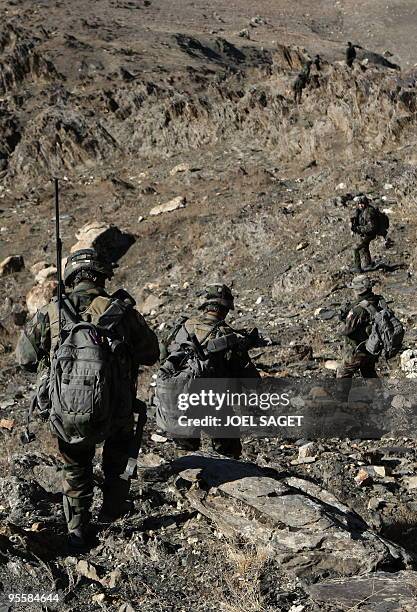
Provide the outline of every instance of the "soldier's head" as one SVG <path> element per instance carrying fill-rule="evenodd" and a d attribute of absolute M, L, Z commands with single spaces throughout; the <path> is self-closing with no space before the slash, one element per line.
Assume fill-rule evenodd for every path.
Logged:
<path fill-rule="evenodd" d="M 347 44 L 350 48 L 352 45 L 353 44 L 349 41 L 348 40 Z"/>
<path fill-rule="evenodd" d="M 358 208 L 362 209 L 362 210 L 366 208 L 369 204 L 369 200 L 367 196 L 363 194 L 360 194 L 356 199 L 357 204 Z"/>
<path fill-rule="evenodd" d="M 210 284 L 205 288 L 203 301 L 199 308 L 205 312 L 210 312 L 216 314 L 221 319 L 225 318 L 230 310 L 234 310 L 234 298 L 230 288 L 224 284 L 217 283 L 215 284 Z"/>
<path fill-rule="evenodd" d="M 93 249 L 82 249 L 76 251 L 69 256 L 66 263 L 63 276 L 65 286 L 69 287 L 73 287 L 83 281 L 89 281 L 98 286 L 104 286 L 106 280 L 112 278 L 113 274 L 113 268 L 112 264 L 103 258 Z"/>
<path fill-rule="evenodd" d="M 368 276 L 364 275 L 358 275 L 353 278 L 351 286 L 356 296 L 360 297 L 368 294 L 372 293 L 372 281 Z"/>

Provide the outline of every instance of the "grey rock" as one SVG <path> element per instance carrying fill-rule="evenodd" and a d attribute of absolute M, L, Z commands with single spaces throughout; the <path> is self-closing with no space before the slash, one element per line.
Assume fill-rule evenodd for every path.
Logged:
<path fill-rule="evenodd" d="M 253 544 L 267 546 L 285 571 L 307 580 L 315 580 L 325 576 L 351 576 L 374 571 L 378 568 L 407 567 L 410 562 L 409 555 L 401 548 L 385 540 L 372 531 L 362 519 L 328 492 L 310 482 L 296 478 L 272 478 L 254 465 L 228 460 L 221 460 L 199 454 L 192 464 L 192 457 L 187 457 L 188 468 L 201 466 L 200 480 L 203 484 L 201 489 L 195 485 L 186 493 L 186 497 L 198 511 L 212 520 L 225 535 L 242 537 Z M 207 485 L 213 487 L 206 492 Z"/>
<path fill-rule="evenodd" d="M 57 466 L 38 465 L 33 468 L 33 472 L 37 482 L 43 489 L 49 493 L 57 494 L 62 491 L 62 476 L 61 471 Z"/>
<path fill-rule="evenodd" d="M 172 212 L 178 209 L 184 208 L 186 205 L 186 198 L 183 196 L 179 196 L 175 198 L 164 204 L 161 204 L 154 207 L 149 212 L 150 216 L 156 216 L 165 213 Z"/>
<path fill-rule="evenodd" d="M 373 612 L 410 612 L 416 610 L 417 592 L 417 571 L 401 571 L 395 573 L 377 572 L 369 576 L 354 577 L 347 579 L 328 581 L 309 586 L 307 590 L 314 602 L 321 604 L 327 603 L 332 605 L 332 609 L 358 609 Z"/>
<path fill-rule="evenodd" d="M 15 476 L 0 478 L 0 493 L 1 505 L 5 507 L 6 511 L 12 519 L 22 518 L 25 513 L 29 512 L 33 513 L 35 504 L 45 497 L 45 491 L 37 482 L 24 480 Z"/>

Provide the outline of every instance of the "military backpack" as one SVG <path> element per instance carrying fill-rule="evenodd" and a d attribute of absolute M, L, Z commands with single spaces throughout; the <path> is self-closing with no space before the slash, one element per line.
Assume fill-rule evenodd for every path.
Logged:
<path fill-rule="evenodd" d="M 378 208 L 375 208 L 376 212 L 376 232 L 378 236 L 386 237 L 390 226 L 390 221 L 388 215 Z"/>
<path fill-rule="evenodd" d="M 366 350 L 374 356 L 382 356 L 389 360 L 394 357 L 401 351 L 405 331 L 402 323 L 384 301 L 381 301 L 379 308 L 372 305 L 366 300 L 358 304 L 366 309 L 370 317 L 372 327 L 365 345 Z"/>
<path fill-rule="evenodd" d="M 109 299 L 107 308 L 93 323 L 87 309 L 82 318 L 75 310 L 68 298 L 64 295 L 63 302 L 64 325 L 62 332 L 62 341 L 56 347 L 52 355 L 49 379 L 50 426 L 53 434 L 70 444 L 86 443 L 94 445 L 105 440 L 111 428 L 113 411 L 121 402 L 129 401 L 131 394 L 122 380 L 130 377 L 123 374 L 122 370 L 129 367 L 129 349 L 124 339 L 118 331 L 118 326 L 128 310 L 133 307 L 133 300 Z"/>

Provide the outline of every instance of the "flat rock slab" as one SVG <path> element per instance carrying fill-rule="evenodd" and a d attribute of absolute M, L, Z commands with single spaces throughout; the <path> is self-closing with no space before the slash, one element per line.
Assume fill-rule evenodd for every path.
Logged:
<path fill-rule="evenodd" d="M 377 572 L 369 576 L 363 576 L 325 582 L 309 586 L 307 590 L 314 602 L 321 604 L 330 603 L 333 610 L 357 610 L 373 612 L 414 612 L 417 608 L 417 571 L 401 571 L 395 573 Z"/>
<path fill-rule="evenodd" d="M 259 467 L 251 463 L 246 463 L 230 459 L 222 458 L 202 453 L 197 453 L 183 456 L 173 461 L 170 466 L 173 471 L 181 474 L 181 476 L 187 481 L 187 472 L 190 470 L 199 470 L 199 479 L 202 480 L 211 487 L 216 487 L 224 483 L 235 481 L 247 476 L 264 476 L 265 472 Z"/>
<path fill-rule="evenodd" d="M 298 478 L 275 477 L 271 471 L 265 471 L 253 464 L 207 456 L 200 454 L 186 456 L 174 462 L 175 471 L 179 471 L 182 478 L 194 483 L 185 494 L 192 506 L 215 523 L 225 535 L 245 538 L 253 544 L 268 547 L 285 571 L 294 574 L 308 582 L 330 577 L 351 576 L 373 572 L 377 569 L 402 569 L 410 566 L 410 559 L 406 551 L 382 538 L 372 531 L 362 519 L 327 491 L 311 482 Z"/>

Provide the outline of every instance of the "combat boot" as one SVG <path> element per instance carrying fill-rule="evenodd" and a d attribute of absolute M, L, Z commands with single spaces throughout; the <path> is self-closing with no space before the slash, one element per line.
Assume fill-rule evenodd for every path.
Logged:
<path fill-rule="evenodd" d="M 90 539 L 84 529 L 80 527 L 73 530 L 69 532 L 68 537 L 68 547 L 70 554 L 82 554 L 89 551 L 92 545 L 91 544 Z"/>
<path fill-rule="evenodd" d="M 103 504 L 99 516 L 99 521 L 101 522 L 110 523 L 132 512 L 134 508 L 133 503 L 128 499 L 130 487 L 130 480 L 119 477 L 113 477 L 105 480 L 103 488 Z"/>
<path fill-rule="evenodd" d="M 63 495 L 63 502 L 64 512 L 67 524 L 68 532 L 68 547 L 71 553 L 75 554 L 85 552 L 91 548 L 94 544 L 94 536 L 91 529 L 90 524 L 91 515 L 89 509 L 83 507 L 82 503 L 77 499 Z"/>

